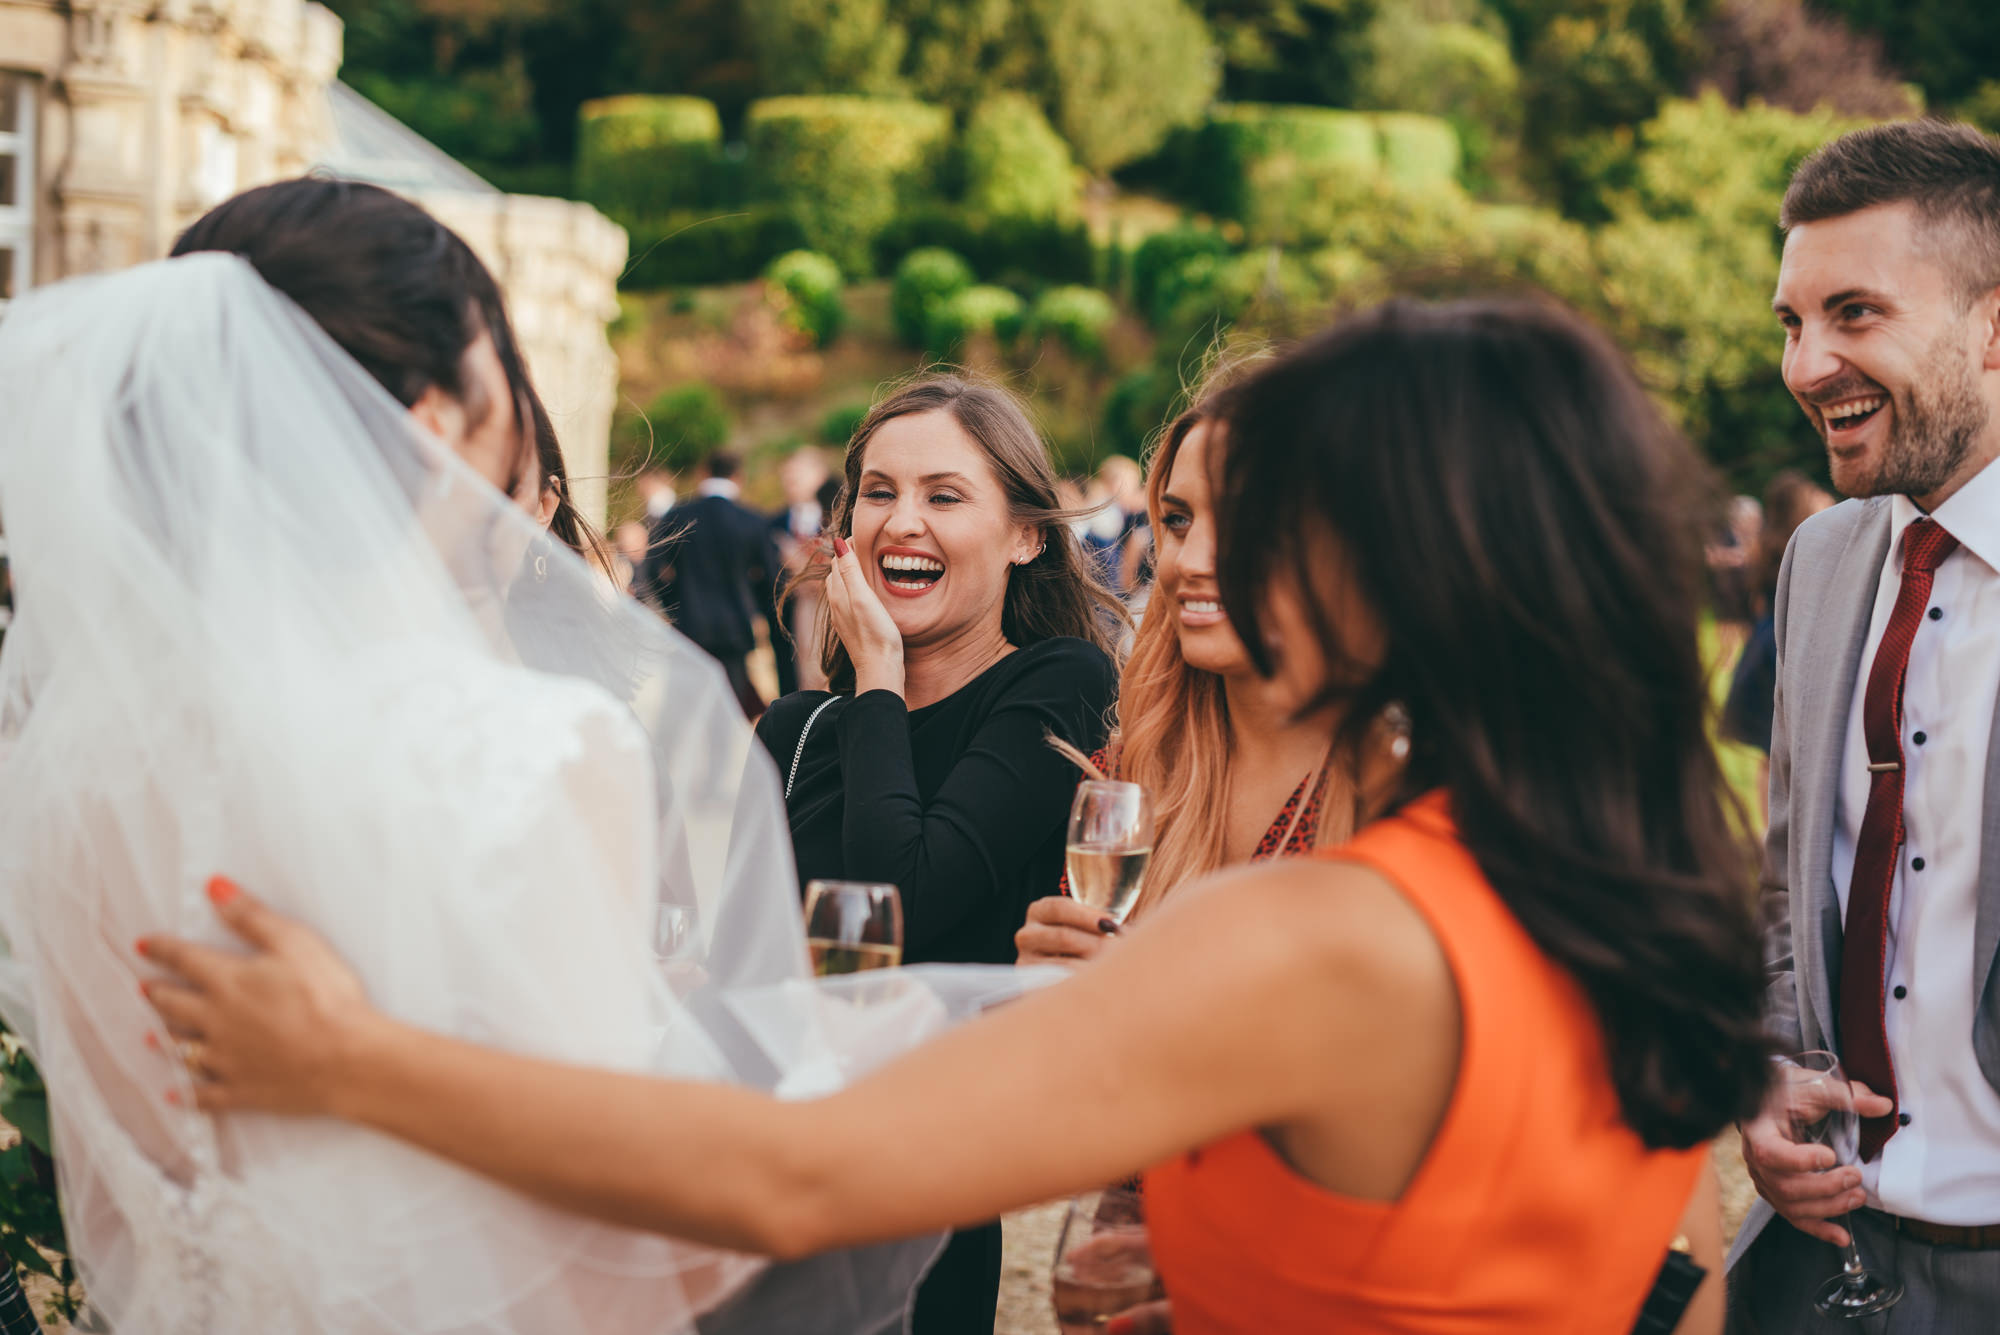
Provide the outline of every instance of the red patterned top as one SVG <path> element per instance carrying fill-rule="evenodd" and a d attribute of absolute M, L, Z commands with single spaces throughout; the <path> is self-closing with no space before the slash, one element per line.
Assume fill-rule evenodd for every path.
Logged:
<path fill-rule="evenodd" d="M 1315 775 L 1309 774 L 1301 780 L 1262 837 L 1251 856 L 1251 862 L 1265 861 L 1281 855 L 1288 856 L 1310 853 L 1315 847 L 1323 787 L 1309 791 Z M 1119 777 L 1115 767 L 1109 767 L 1109 748 L 1096 751 L 1091 758 L 1094 764 L 1112 780 Z M 1066 897 L 1071 895 L 1066 873 L 1060 879 L 1058 893 Z"/>

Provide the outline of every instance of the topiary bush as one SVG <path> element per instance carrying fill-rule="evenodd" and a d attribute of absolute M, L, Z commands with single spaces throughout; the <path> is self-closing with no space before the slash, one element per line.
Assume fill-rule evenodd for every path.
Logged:
<path fill-rule="evenodd" d="M 936 306 L 973 286 L 977 280 L 972 268 L 958 253 L 939 247 L 926 247 L 908 253 L 896 268 L 891 297 L 892 318 L 899 337 L 911 347 L 926 347 L 932 312 Z"/>
<path fill-rule="evenodd" d="M 1372 118 L 1381 138 L 1382 171 L 1397 185 L 1418 187 L 1456 183 L 1463 163 L 1459 136 L 1450 123 L 1437 117 L 1405 112 L 1378 113 Z"/>
<path fill-rule="evenodd" d="M 943 361 L 956 357 L 970 338 L 989 334 L 1003 350 L 1011 346 L 1019 336 L 1025 324 L 1026 308 L 1021 298 L 1010 289 L 984 284 L 970 287 L 938 302 L 931 309 L 926 330 L 926 349 L 934 357 Z"/>
<path fill-rule="evenodd" d="M 622 421 L 615 427 L 618 470 L 629 471 L 650 460 L 675 470 L 689 469 L 727 442 L 732 426 L 731 414 L 718 391 L 702 381 L 663 390 L 642 413 Z"/>
<path fill-rule="evenodd" d="M 1096 254 L 1087 226 L 1079 220 L 980 217 L 961 206 L 933 204 L 903 211 L 877 237 L 875 252 L 878 272 L 893 272 L 904 256 L 919 248 L 942 247 L 963 256 L 977 272 L 994 279 L 1019 280 L 1024 287 L 1049 283 L 1091 283 L 1095 276 Z"/>
<path fill-rule="evenodd" d="M 844 450 L 873 406 L 864 399 L 830 409 L 822 418 L 817 428 L 816 437 L 823 444 Z"/>
<path fill-rule="evenodd" d="M 1039 296 L 1030 311 L 1028 323 L 1034 338 L 1054 340 L 1078 356 L 1091 361 L 1102 361 L 1106 351 L 1106 336 L 1116 317 L 1116 305 L 1108 295 L 1096 289 L 1077 285 L 1050 288 Z"/>
<path fill-rule="evenodd" d="M 1133 254 L 1130 267 L 1133 303 L 1149 322 L 1157 327 L 1164 323 L 1179 294 L 1166 290 L 1175 284 L 1174 274 L 1187 260 L 1204 256 L 1213 259 L 1229 255 L 1233 249 L 1226 239 L 1211 228 L 1182 226 L 1167 229 L 1146 238 Z"/>
<path fill-rule="evenodd" d="M 714 202 L 714 175 L 721 152 L 721 124 L 714 104 L 702 98 L 630 95 L 585 102 L 579 109 L 575 183 L 579 196 L 621 221 L 645 219 Z"/>
<path fill-rule="evenodd" d="M 873 242 L 900 209 L 937 197 L 940 168 L 951 138 L 951 115 L 945 108 L 899 99 L 838 96 L 771 98 L 751 104 L 746 127 L 752 187 L 762 199 L 785 206 L 799 222 L 809 246 L 830 255 L 844 272 L 858 277 L 873 272 Z"/>
<path fill-rule="evenodd" d="M 1067 145 L 1031 98 L 1017 92 L 1003 92 L 982 102 L 971 115 L 961 140 L 965 208 L 980 218 L 1067 222 L 1076 216 L 1078 204 L 1078 173 Z"/>
<path fill-rule="evenodd" d="M 788 252 L 772 261 L 763 274 L 768 298 L 778 307 L 785 324 L 809 338 L 815 347 L 825 347 L 839 332 L 845 320 L 841 270 L 831 258 L 817 252 L 802 249 Z"/>
<path fill-rule="evenodd" d="M 774 257 L 805 246 L 803 230 L 787 208 L 765 205 L 728 213 L 701 211 L 672 213 L 639 223 L 628 223 L 630 260 L 619 282 L 620 289 L 641 292 L 682 285 L 708 285 L 756 279 Z"/>
<path fill-rule="evenodd" d="M 1212 112 L 1197 141 L 1195 179 L 1190 183 L 1192 197 L 1219 217 L 1243 219 L 1252 205 L 1251 173 L 1259 161 L 1282 154 L 1314 167 L 1341 171 L 1359 177 L 1373 176 L 1381 169 L 1381 139 L 1375 124 L 1362 113 L 1320 107 L 1241 103 L 1219 107 Z"/>

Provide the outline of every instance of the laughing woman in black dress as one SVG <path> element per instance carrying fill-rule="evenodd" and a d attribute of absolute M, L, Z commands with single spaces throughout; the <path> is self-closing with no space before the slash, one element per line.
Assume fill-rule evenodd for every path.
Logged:
<path fill-rule="evenodd" d="M 897 884 L 904 910 L 905 962 L 1011 962 L 1027 908 L 1061 873 L 1067 814 L 1078 773 L 1046 743 L 1051 734 L 1089 753 L 1103 743 L 1117 684 L 1108 634 L 1123 614 L 1116 599 L 1093 577 L 1060 510 L 1046 448 L 1018 404 L 1003 390 L 950 376 L 915 382 L 876 405 L 856 432 L 846 457 L 845 485 L 829 528 L 837 550 L 826 572 L 828 633 L 822 656 L 833 692 L 803 691 L 774 702 L 757 729 L 787 782 L 787 805 L 801 882 L 823 877 Z M 992 1330 L 1000 1264 L 1000 1230 L 996 1223 L 957 1233 L 917 1296 L 915 1335 L 963 1335 Z"/>

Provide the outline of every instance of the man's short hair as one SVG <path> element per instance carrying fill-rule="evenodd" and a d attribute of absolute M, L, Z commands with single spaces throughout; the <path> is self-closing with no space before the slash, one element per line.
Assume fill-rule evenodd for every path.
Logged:
<path fill-rule="evenodd" d="M 708 476 L 718 479 L 733 479 L 740 470 L 741 460 L 735 453 L 725 450 L 719 450 L 707 456 L 706 469 Z"/>
<path fill-rule="evenodd" d="M 1780 208 L 1780 226 L 1788 231 L 1797 225 L 1841 217 L 1872 207 L 1909 201 L 1933 236 L 1925 239 L 1958 285 L 1967 303 L 2000 285 L 2000 142 L 1967 124 L 1934 119 L 1890 122 L 1850 132 L 1816 149 L 1795 171 Z"/>

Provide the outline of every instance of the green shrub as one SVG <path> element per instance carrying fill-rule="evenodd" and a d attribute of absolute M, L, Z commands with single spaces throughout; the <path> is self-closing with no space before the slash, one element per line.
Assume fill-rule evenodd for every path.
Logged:
<path fill-rule="evenodd" d="M 910 251 L 896 268 L 891 300 L 892 318 L 899 337 L 913 348 L 925 346 L 933 310 L 940 304 L 976 284 L 976 273 L 960 255 L 940 247 L 928 247 Z"/>
<path fill-rule="evenodd" d="M 1025 306 L 1021 298 L 1011 290 L 991 285 L 975 285 L 942 300 L 932 307 L 926 329 L 926 348 L 934 356 L 941 359 L 952 359 L 962 350 L 966 341 L 976 336 L 991 335 L 1003 350 L 1011 346 L 1021 333 L 1025 322 Z"/>
<path fill-rule="evenodd" d="M 843 449 L 848 445 L 856 431 L 871 409 L 871 402 L 862 400 L 832 408 L 822 418 L 817 428 L 816 437 L 821 443 L 831 447 Z"/>
<path fill-rule="evenodd" d="M 1068 285 L 1049 289 L 1036 298 L 1029 317 L 1029 327 L 1035 337 L 1055 340 L 1077 355 L 1093 361 L 1102 359 L 1106 351 L 1105 336 L 1116 317 L 1116 306 L 1108 295 L 1093 288 Z"/>
<path fill-rule="evenodd" d="M 1378 113 L 1373 119 L 1381 138 L 1381 156 L 1384 172 L 1395 184 L 1419 187 L 1453 183 L 1457 180 L 1462 163 L 1460 140 L 1451 124 L 1437 117 L 1405 112 Z"/>
<path fill-rule="evenodd" d="M 1374 123 L 1364 114 L 1321 107 L 1242 103 L 1217 107 L 1197 138 L 1191 195 L 1219 217 L 1244 218 L 1252 205 L 1251 175 L 1258 162 L 1282 154 L 1312 166 L 1360 177 L 1373 176 L 1381 167 L 1380 137 Z"/>
<path fill-rule="evenodd" d="M 732 424 L 730 414 L 719 393 L 707 383 L 697 382 L 668 389 L 655 398 L 643 413 L 623 420 L 616 425 L 617 465 L 622 472 L 650 460 L 676 470 L 688 469 L 728 442 Z"/>
<path fill-rule="evenodd" d="M 1226 239 L 1213 229 L 1183 226 L 1163 230 L 1145 239 L 1133 254 L 1130 266 L 1133 303 L 1151 324 L 1160 325 L 1177 298 L 1177 294 L 1165 290 L 1176 282 L 1175 273 L 1185 261 L 1198 257 L 1212 258 L 1228 255 L 1232 249 Z"/>
<path fill-rule="evenodd" d="M 774 257 L 804 247 L 805 239 L 799 224 L 786 209 L 772 206 L 757 206 L 723 215 L 706 211 L 674 213 L 628 227 L 630 260 L 619 285 L 624 290 L 645 291 L 684 285 L 704 285 L 746 281 L 757 277 Z"/>
<path fill-rule="evenodd" d="M 580 196 L 619 220 L 638 220 L 714 203 L 714 173 L 721 149 L 721 125 L 715 105 L 703 98 L 631 95 L 586 101 L 579 109 L 575 183 Z"/>
<path fill-rule="evenodd" d="M 961 141 L 965 183 L 964 204 L 973 215 L 989 219 L 1068 220 L 1076 216 L 1078 200 L 1077 171 L 1065 141 L 1055 131 L 1034 101 L 1019 92 L 1004 92 L 981 103 L 971 115 Z"/>
<path fill-rule="evenodd" d="M 1094 277 L 1095 251 L 1088 229 L 1081 221 L 1023 218 L 981 219 L 960 206 L 932 205 L 903 211 L 878 237 L 875 246 L 877 272 L 892 272 L 904 256 L 919 248 L 942 247 L 964 256 L 977 272 L 993 279 L 1033 286 L 1049 283 L 1090 283 Z"/>
<path fill-rule="evenodd" d="M 810 250 L 793 250 L 775 259 L 764 273 L 768 297 L 777 305 L 786 324 L 810 338 L 815 347 L 825 347 L 837 335 L 845 320 L 840 269 L 831 258 Z"/>
<path fill-rule="evenodd" d="M 748 112 L 747 133 L 752 186 L 760 197 L 787 207 L 798 221 L 810 246 L 831 256 L 846 273 L 859 277 L 873 271 L 873 241 L 901 209 L 936 196 L 940 165 L 951 135 L 951 115 L 943 108 L 906 100 L 840 96 L 771 98 L 752 104 Z"/>
<path fill-rule="evenodd" d="M 1523 99 L 1520 74 L 1505 36 L 1464 22 L 1427 22 L 1410 8 L 1382 9 L 1359 40 L 1363 55 L 1357 106 L 1424 113 L 1449 120 L 1460 142 L 1468 184 L 1490 176 L 1489 168 L 1505 172 L 1518 161 Z"/>

